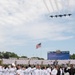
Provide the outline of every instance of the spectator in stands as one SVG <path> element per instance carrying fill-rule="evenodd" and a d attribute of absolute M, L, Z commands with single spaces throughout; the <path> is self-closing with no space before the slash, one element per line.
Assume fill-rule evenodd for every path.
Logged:
<path fill-rule="evenodd" d="M 58 65 L 58 61 L 56 59 L 53 63 L 53 65 Z"/>

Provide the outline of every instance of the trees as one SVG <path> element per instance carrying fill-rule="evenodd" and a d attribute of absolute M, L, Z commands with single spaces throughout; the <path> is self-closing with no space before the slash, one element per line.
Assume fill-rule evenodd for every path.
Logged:
<path fill-rule="evenodd" d="M 11 57 L 16 58 L 20 57 L 16 54 L 12 52 L 0 52 L 0 58 L 3 59 L 1 58 L 6 58 L 7 59 Z"/>
<path fill-rule="evenodd" d="M 13 52 L 0 52 L 0 59 L 5 58 L 5 59 L 14 58 L 29 58 L 26 56 L 19 56 Z M 30 57 L 33 59 L 44 60 L 44 58 L 36 57 Z M 71 54 L 70 57 L 70 59 L 75 59 L 75 54 Z"/>
<path fill-rule="evenodd" d="M 29 58 L 26 56 L 19 56 L 13 52 L 0 52 L 0 59 L 5 58 L 5 59 L 14 58 Z M 44 60 L 44 58 L 36 57 L 32 57 L 33 59 Z"/>
<path fill-rule="evenodd" d="M 71 54 L 73 55 L 70 55 L 70 59 L 75 59 L 75 54 Z"/>
<path fill-rule="evenodd" d="M 27 56 L 21 56 L 21 58 L 27 58 Z"/>
<path fill-rule="evenodd" d="M 2 52 L 0 52 L 0 58 L 3 58 L 4 56 Z"/>
<path fill-rule="evenodd" d="M 3 52 L 3 58 L 4 58 L 8 59 L 9 57 L 9 52 L 5 52 L 4 54 Z"/>
<path fill-rule="evenodd" d="M 44 60 L 44 58 L 36 57 L 31 57 L 31 59 L 33 59 Z"/>

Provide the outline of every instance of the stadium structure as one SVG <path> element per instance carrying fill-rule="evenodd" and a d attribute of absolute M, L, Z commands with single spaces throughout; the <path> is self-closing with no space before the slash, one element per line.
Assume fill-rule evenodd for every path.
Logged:
<path fill-rule="evenodd" d="M 47 60 L 66 60 L 70 59 L 70 52 L 68 51 L 62 51 L 58 50 L 56 51 L 49 51 L 47 54 Z"/>
<path fill-rule="evenodd" d="M 46 65 L 50 64 L 50 65 L 54 63 L 55 61 L 56 60 L 57 60 L 59 65 L 66 64 L 75 64 L 75 60 L 74 59 L 70 59 L 70 52 L 68 51 L 61 51 L 57 50 L 59 51 L 52 51 L 48 52 L 47 57 L 47 59 L 42 60 L 34 59 L 29 58 L 31 59 L 27 58 L 29 59 L 25 58 L 20 58 L 22 59 L 18 58 L 20 59 L 14 58 L 4 59 L 0 59 L 1 63 L 1 64 L 5 65 L 9 65 L 13 63 L 17 64 L 16 65 L 20 64 L 18 65 L 29 65 L 27 64 L 33 65 L 34 63 L 34 65 L 38 64 L 42 65 Z"/>

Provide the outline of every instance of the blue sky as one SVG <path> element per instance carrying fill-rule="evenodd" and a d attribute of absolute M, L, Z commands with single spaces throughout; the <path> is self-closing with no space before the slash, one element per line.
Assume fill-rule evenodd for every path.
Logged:
<path fill-rule="evenodd" d="M 26 55 L 24 56 L 31 57 L 42 57 L 46 59 L 47 59 L 47 52 L 50 51 L 54 51 L 58 50 L 65 51 L 70 51 L 70 55 L 71 54 L 75 53 L 75 20 L 75 0 L 57 0 L 56 4 L 54 0 L 51 0 L 18 0 L 1 0 L 0 3 L 0 51 L 8 51 L 13 52 L 21 56 Z M 50 15 L 59 14 L 63 14 L 65 13 L 71 13 L 73 14 L 69 17 L 55 18 L 51 18 L 49 17 Z M 40 41 L 42 45 L 41 48 L 37 49 L 36 48 L 36 44 L 40 43 Z M 51 5 L 50 2 L 51 1 Z"/>

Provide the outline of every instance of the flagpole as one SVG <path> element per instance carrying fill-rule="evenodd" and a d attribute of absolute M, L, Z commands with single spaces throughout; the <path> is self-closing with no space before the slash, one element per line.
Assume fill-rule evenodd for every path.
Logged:
<path fill-rule="evenodd" d="M 41 47 L 41 43 L 39 43 L 36 45 L 36 49 L 42 48 Z M 39 51 L 39 57 L 38 55 L 39 59 L 41 57 L 41 53 L 43 52 Z"/>

